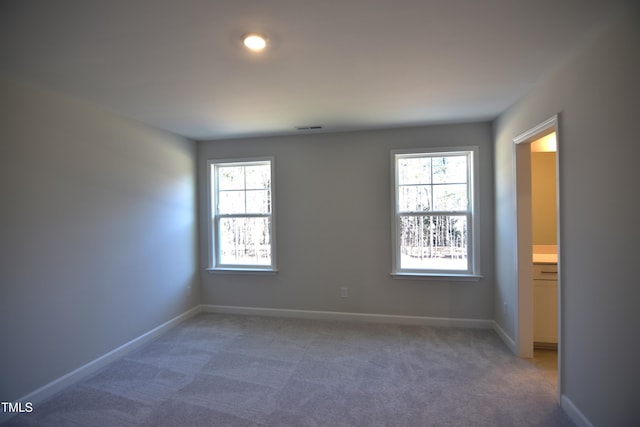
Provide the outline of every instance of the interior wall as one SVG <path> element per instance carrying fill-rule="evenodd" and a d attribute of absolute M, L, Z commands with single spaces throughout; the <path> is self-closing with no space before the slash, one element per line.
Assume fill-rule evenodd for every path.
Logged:
<path fill-rule="evenodd" d="M 197 253 L 195 209 L 195 148 L 194 143 L 116 116 L 95 106 L 54 93 L 0 78 L 0 323 L 2 327 L 2 349 L 0 353 L 0 400 L 11 402 L 103 355 L 195 306 L 198 301 Z M 189 285 L 194 291 L 188 296 Z"/>
<path fill-rule="evenodd" d="M 637 142 L 637 101 L 640 97 L 640 48 L 640 10 L 630 3 L 629 7 L 588 43 L 585 47 L 495 121 L 496 261 L 495 319 L 513 338 L 517 325 L 515 310 L 504 313 L 498 309 L 505 300 L 513 308 L 517 298 L 514 249 L 514 191 L 513 138 L 556 114 L 560 114 L 558 147 L 560 152 L 560 226 L 562 303 L 561 316 L 561 392 L 565 408 L 577 408 L 581 425 L 640 425 L 640 413 L 637 407 L 637 356 L 640 352 L 640 336 L 637 332 L 640 316 L 637 306 L 640 296 L 635 265 L 640 231 L 635 225 L 640 204 L 635 186 L 640 180 L 637 158 L 640 153 Z"/>
<path fill-rule="evenodd" d="M 199 142 L 198 147 L 200 200 L 206 200 L 207 160 L 264 156 L 275 156 L 275 170 L 277 254 L 279 272 L 275 275 L 235 274 L 202 274 L 202 303 L 208 304 L 251 307 L 477 319 L 491 319 L 493 307 L 493 223 L 492 128 L 490 122 L 402 129 L 324 134 L 304 134 L 293 136 Z M 479 145 L 480 175 L 481 265 L 484 278 L 477 282 L 459 282 L 395 279 L 390 276 L 391 268 L 391 150 L 405 148 L 470 146 Z M 201 219 L 201 266 L 207 266 L 207 211 L 204 203 L 200 208 Z M 349 298 L 340 298 L 340 287 L 348 287 Z"/>
<path fill-rule="evenodd" d="M 532 210 L 532 233 L 533 245 L 557 245 L 557 214 L 556 189 L 556 156 L 554 152 L 531 152 L 531 188 Z"/>

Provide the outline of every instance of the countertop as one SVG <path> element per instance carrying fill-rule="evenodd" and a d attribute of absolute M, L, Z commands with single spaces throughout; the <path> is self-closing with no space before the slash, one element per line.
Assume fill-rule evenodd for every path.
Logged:
<path fill-rule="evenodd" d="M 557 254 L 543 253 L 542 254 L 538 253 L 534 253 L 533 256 L 533 262 L 534 264 L 538 263 L 545 264 L 557 264 Z"/>

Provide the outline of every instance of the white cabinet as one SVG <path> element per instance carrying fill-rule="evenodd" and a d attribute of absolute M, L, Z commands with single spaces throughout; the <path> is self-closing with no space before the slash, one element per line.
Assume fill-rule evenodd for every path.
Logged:
<path fill-rule="evenodd" d="M 535 263 L 533 268 L 534 302 L 534 342 L 556 344 L 558 336 L 558 299 L 557 276 L 557 263 Z"/>

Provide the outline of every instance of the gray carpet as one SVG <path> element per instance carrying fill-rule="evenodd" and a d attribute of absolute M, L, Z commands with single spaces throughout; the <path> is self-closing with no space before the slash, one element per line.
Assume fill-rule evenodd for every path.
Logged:
<path fill-rule="evenodd" d="M 557 405 L 555 388 L 536 367 L 513 356 L 492 331 L 224 315 L 201 314 L 181 324 L 157 339 L 109 365 L 91 377 L 34 406 L 34 412 L 13 417 L 6 426 L 377 426 L 572 426 L 571 421 Z"/>

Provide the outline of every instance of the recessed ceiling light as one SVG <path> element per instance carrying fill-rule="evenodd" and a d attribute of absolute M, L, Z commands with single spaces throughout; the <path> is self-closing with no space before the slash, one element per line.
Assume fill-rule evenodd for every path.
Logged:
<path fill-rule="evenodd" d="M 242 36 L 243 44 L 249 49 L 255 52 L 262 51 L 266 46 L 267 42 L 265 37 L 256 33 L 248 33 Z"/>

